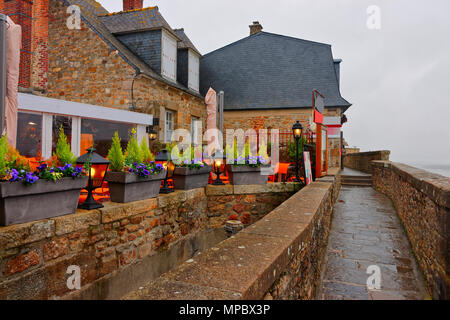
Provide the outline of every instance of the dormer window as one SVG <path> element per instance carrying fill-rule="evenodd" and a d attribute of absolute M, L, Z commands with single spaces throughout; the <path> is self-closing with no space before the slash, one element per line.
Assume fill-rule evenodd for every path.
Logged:
<path fill-rule="evenodd" d="M 188 57 L 188 87 L 193 90 L 199 93 L 199 56 L 191 50 L 189 50 Z"/>
<path fill-rule="evenodd" d="M 177 40 L 167 32 L 163 29 L 162 36 L 161 69 L 161 75 L 167 79 L 176 82 L 177 78 Z"/>

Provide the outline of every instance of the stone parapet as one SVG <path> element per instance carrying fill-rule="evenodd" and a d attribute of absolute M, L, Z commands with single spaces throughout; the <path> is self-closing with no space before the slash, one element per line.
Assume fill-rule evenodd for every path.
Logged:
<path fill-rule="evenodd" d="M 435 299 L 449 299 L 450 295 L 450 178 L 435 174 L 403 164 L 386 161 L 372 161 L 373 171 L 373 184 L 375 188 L 388 196 L 393 202 L 407 234 L 419 265 L 425 277 L 429 291 Z"/>
<path fill-rule="evenodd" d="M 380 151 L 363 152 L 347 154 L 344 157 L 344 166 L 353 169 L 361 171 L 367 173 L 372 173 L 371 162 L 378 160 L 389 161 L 390 151 L 386 150 Z"/>
<path fill-rule="evenodd" d="M 142 274 L 142 281 L 150 281 L 168 269 L 167 260 L 174 265 L 188 259 L 197 249 L 192 247 L 193 239 L 204 237 L 215 237 L 214 233 L 198 234 L 213 227 L 222 227 L 229 216 L 233 213 L 248 225 L 264 216 L 294 193 L 294 186 L 290 184 L 273 184 L 264 191 L 249 185 L 250 195 L 244 187 L 236 191 L 231 185 L 224 188 L 202 188 L 185 191 L 179 191 L 153 199 L 149 199 L 125 204 L 106 202 L 104 208 L 90 211 L 80 210 L 75 214 L 0 228 L 0 299 L 45 299 L 62 297 L 99 299 L 106 298 L 117 298 L 141 285 L 140 278 L 135 278 L 137 273 Z M 68 278 L 67 269 L 71 265 L 80 266 L 82 291 L 87 293 L 71 292 L 66 283 Z M 147 272 L 149 263 L 156 268 L 151 273 Z M 105 290 L 106 283 L 116 289 Z M 167 256 L 164 260 L 158 255 Z M 178 249 L 170 251 L 175 245 Z M 116 277 L 120 281 L 111 281 Z"/>
<path fill-rule="evenodd" d="M 313 299 L 320 279 L 322 260 L 325 252 L 331 220 L 331 216 L 335 196 L 340 187 L 340 178 L 330 176 L 327 181 L 313 183 L 295 194 L 263 218 L 239 233 L 160 277 L 144 288 L 127 295 L 125 299 L 262 299 Z"/>

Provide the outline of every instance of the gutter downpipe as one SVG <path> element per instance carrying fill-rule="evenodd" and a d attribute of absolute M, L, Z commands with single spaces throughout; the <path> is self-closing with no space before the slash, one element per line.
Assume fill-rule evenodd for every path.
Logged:
<path fill-rule="evenodd" d="M 5 128 L 5 110 L 6 100 L 5 102 L 6 96 L 6 36 L 7 18 L 4 14 L 0 14 L 0 136 L 2 136 Z"/>

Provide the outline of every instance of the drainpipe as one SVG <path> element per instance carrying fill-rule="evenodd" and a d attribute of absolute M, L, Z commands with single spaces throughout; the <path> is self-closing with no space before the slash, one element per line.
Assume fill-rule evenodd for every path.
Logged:
<path fill-rule="evenodd" d="M 0 136 L 3 135 L 4 130 L 5 126 L 5 109 L 6 87 L 6 26 L 7 20 L 5 15 L 0 14 Z"/>
<path fill-rule="evenodd" d="M 218 127 L 219 129 L 222 133 L 223 135 L 223 126 L 224 114 L 223 116 L 224 110 L 224 91 L 220 91 L 218 95 L 218 107 L 219 123 Z"/>

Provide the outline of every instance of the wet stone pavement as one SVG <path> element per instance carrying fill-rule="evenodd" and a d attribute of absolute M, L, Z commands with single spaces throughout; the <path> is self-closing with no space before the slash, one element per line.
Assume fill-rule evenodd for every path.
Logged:
<path fill-rule="evenodd" d="M 426 298 L 423 278 L 412 255 L 410 245 L 390 200 L 382 194 L 369 187 L 342 187 L 334 210 L 332 226 L 325 260 L 323 268 L 322 279 L 317 298 L 328 300 L 354 299 L 361 300 L 385 300 L 422 299 Z M 381 273 L 381 288 L 377 290 L 368 290 L 367 281 L 373 271 L 369 275 L 366 269 L 370 266 L 378 266 Z"/>

